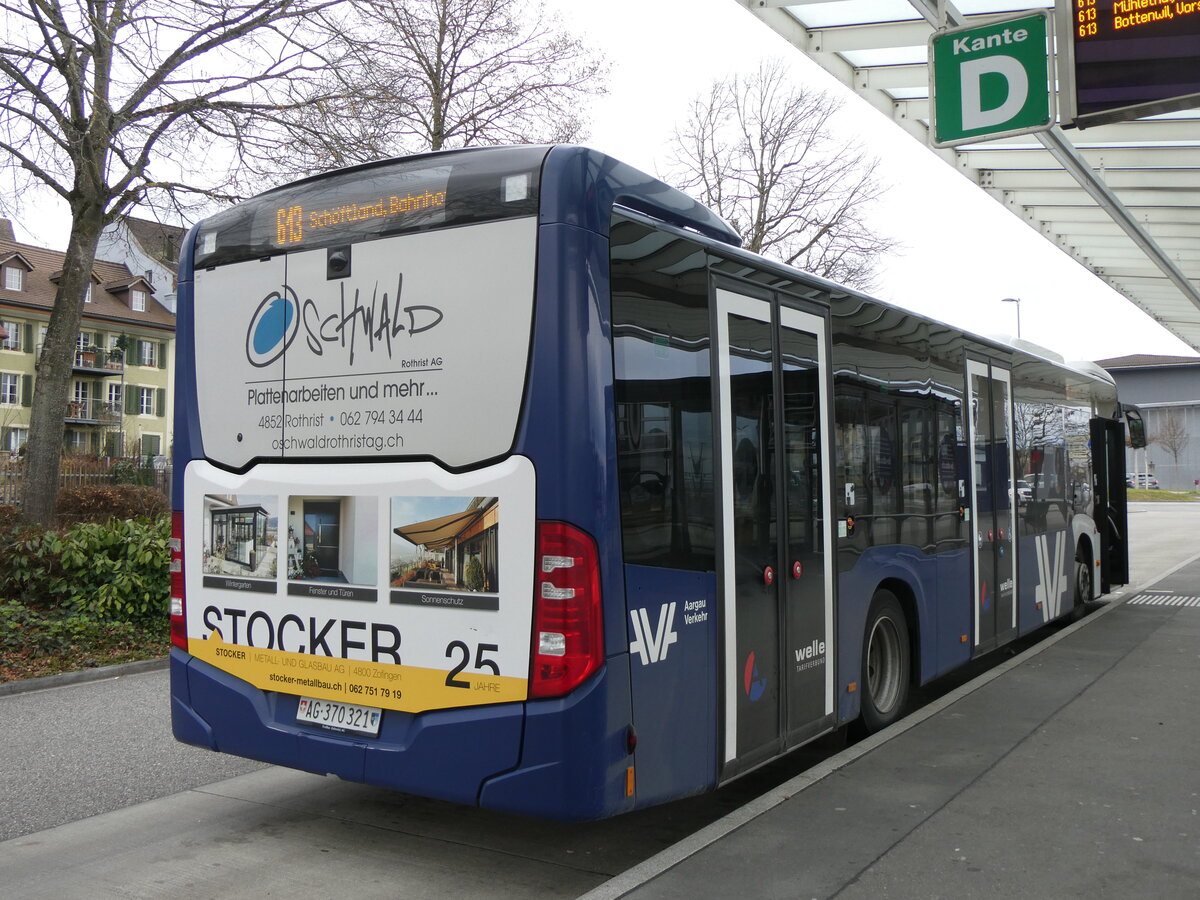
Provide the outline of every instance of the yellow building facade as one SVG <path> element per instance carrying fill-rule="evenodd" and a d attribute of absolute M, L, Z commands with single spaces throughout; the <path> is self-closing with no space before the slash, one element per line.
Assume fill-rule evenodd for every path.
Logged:
<path fill-rule="evenodd" d="M 155 287 L 146 277 L 133 274 L 124 264 L 97 260 L 94 265 L 73 360 L 72 375 L 65 426 L 64 452 L 92 456 L 159 457 L 171 455 L 173 421 L 172 372 L 175 344 L 175 316 L 155 297 Z M 36 378 L 35 365 L 43 343 L 65 254 L 16 242 L 10 222 L 0 219 L 0 402 L 0 452 L 18 453 L 29 437 L 29 418 Z"/>

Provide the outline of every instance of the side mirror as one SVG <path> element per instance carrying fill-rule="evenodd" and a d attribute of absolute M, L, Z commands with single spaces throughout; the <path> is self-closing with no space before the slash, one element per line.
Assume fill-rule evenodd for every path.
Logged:
<path fill-rule="evenodd" d="M 1139 410 L 1135 407 L 1124 405 L 1123 410 L 1127 424 L 1131 447 L 1137 449 L 1144 448 L 1146 444 L 1145 424 Z"/>

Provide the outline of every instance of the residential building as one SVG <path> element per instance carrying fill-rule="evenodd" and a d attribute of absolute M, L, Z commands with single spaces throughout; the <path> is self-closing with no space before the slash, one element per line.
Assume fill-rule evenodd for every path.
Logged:
<path fill-rule="evenodd" d="M 175 303 L 179 253 L 187 229 L 129 216 L 123 216 L 105 228 L 101 235 L 96 254 L 97 258 L 124 263 L 133 274 L 140 275 L 151 285 L 159 302 L 174 315 L 176 308 Z"/>
<path fill-rule="evenodd" d="M 90 455 L 158 457 L 171 454 L 173 415 L 171 364 L 174 356 L 175 316 L 157 298 L 155 285 L 123 264 L 98 260 L 94 263 L 75 352 L 63 450 Z M 30 414 L 36 374 L 35 365 L 43 343 L 64 261 L 64 253 L 15 242 L 11 222 L 0 218 L 0 327 L 6 335 L 0 342 L 0 451 L 18 452 L 28 439 Z"/>
<path fill-rule="evenodd" d="M 1162 489 L 1192 490 L 1200 476 L 1200 357 L 1133 355 L 1098 361 L 1115 379 L 1121 401 L 1139 406 L 1145 420 L 1148 444 L 1144 452 L 1127 449 L 1127 472 L 1143 472 L 1156 476 Z"/>

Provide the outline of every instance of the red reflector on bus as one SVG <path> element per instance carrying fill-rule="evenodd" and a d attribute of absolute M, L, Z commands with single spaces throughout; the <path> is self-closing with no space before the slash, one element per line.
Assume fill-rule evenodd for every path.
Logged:
<path fill-rule="evenodd" d="M 183 554 L 183 525 L 184 519 L 182 511 L 173 511 L 172 516 L 172 536 L 170 542 L 170 632 L 172 645 L 184 650 L 188 649 L 185 602 Z"/>
<path fill-rule="evenodd" d="M 592 538 L 573 526 L 556 522 L 540 522 L 538 526 L 531 671 L 529 692 L 531 697 L 540 698 L 559 696 L 572 690 L 598 670 L 603 661 L 603 638 L 598 553 Z"/>

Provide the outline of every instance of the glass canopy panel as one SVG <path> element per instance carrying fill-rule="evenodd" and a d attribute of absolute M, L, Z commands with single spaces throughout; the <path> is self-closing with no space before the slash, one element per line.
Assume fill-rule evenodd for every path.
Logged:
<path fill-rule="evenodd" d="M 833 2 L 819 2 L 787 6 L 787 11 L 802 24 L 811 29 L 847 25 L 911 20 L 918 18 L 908 0 L 833 0 Z"/>
<path fill-rule="evenodd" d="M 877 66 L 884 66 L 918 64 L 926 63 L 928 58 L 926 46 L 899 47 L 853 50 L 842 51 L 840 55 L 849 63 L 856 68 L 865 68 Z"/>

